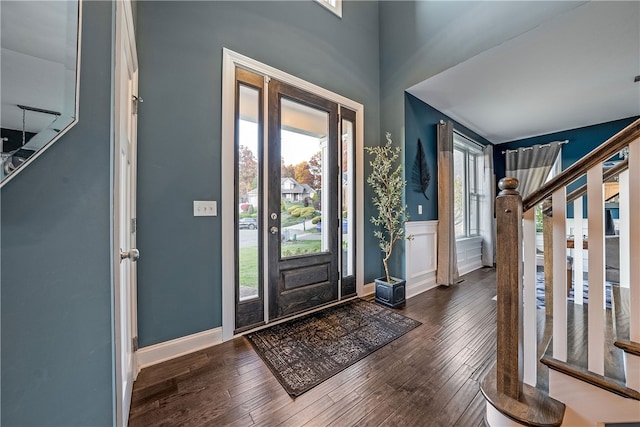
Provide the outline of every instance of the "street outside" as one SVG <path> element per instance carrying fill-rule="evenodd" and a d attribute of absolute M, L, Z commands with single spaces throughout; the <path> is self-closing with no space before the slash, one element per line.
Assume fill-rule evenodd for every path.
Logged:
<path fill-rule="evenodd" d="M 321 234 L 316 232 L 315 233 L 316 225 L 311 222 L 311 219 L 304 222 L 304 226 L 302 222 L 282 229 L 282 235 L 287 236 L 289 240 L 296 240 L 302 241 L 309 240 L 321 240 Z M 243 229 L 239 230 L 239 248 L 254 247 L 258 245 L 258 234 L 260 227 L 256 230 Z"/>

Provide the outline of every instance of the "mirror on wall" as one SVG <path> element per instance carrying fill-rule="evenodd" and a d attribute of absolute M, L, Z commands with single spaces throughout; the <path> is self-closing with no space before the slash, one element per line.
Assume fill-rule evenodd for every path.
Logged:
<path fill-rule="evenodd" d="M 0 72 L 0 167 L 0 186 L 7 182 L 77 122 L 78 98 L 80 27 L 81 4 L 79 0 L 67 1 L 13 1 L 1 0 L 0 5 L 0 41 L 1 49 Z"/>

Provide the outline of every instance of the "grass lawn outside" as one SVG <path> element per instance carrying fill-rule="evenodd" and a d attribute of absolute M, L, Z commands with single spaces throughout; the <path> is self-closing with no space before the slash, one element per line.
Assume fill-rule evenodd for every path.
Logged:
<path fill-rule="evenodd" d="M 253 247 L 239 248 L 239 284 L 246 287 L 257 288 L 259 282 L 258 271 L 258 249 L 256 245 Z M 307 240 L 305 241 L 299 241 L 283 242 L 281 245 L 281 252 L 283 257 L 288 257 L 298 255 L 317 253 L 321 252 L 321 240 Z"/>
<path fill-rule="evenodd" d="M 321 240 L 301 240 L 297 241 L 282 242 L 281 246 L 281 253 L 283 257 L 288 257 L 298 255 L 317 253 L 321 252 Z"/>
<path fill-rule="evenodd" d="M 257 288 L 259 283 L 258 270 L 258 249 L 257 245 L 252 247 L 239 248 L 239 285 L 252 288 Z"/>

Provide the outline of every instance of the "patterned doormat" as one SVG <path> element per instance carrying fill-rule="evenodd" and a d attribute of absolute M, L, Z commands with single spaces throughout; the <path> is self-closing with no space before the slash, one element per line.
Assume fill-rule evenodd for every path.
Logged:
<path fill-rule="evenodd" d="M 384 307 L 357 299 L 246 335 L 257 352 L 289 394 L 296 397 L 420 325 L 421 323 Z"/>

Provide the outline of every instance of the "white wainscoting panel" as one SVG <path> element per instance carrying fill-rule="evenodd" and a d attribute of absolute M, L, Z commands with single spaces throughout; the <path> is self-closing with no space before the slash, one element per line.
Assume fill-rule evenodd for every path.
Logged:
<path fill-rule="evenodd" d="M 406 242 L 406 297 L 410 298 L 418 294 L 437 286 L 436 281 L 437 255 L 437 227 L 438 221 L 411 221 L 406 223 L 406 231 L 407 235 L 413 235 L 413 239 Z"/>
<path fill-rule="evenodd" d="M 469 238 L 458 239 L 456 242 L 456 248 L 458 268 L 460 276 L 464 275 L 482 267 L 482 237 L 471 237 Z"/>

